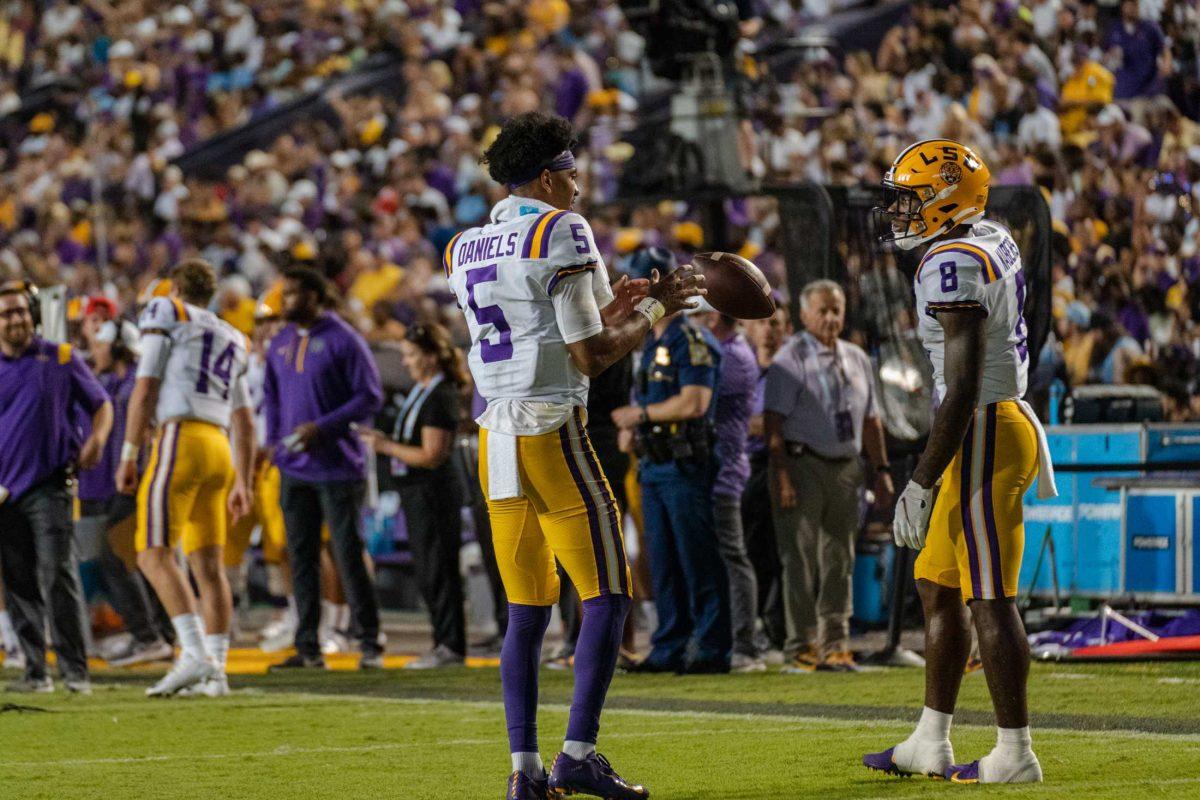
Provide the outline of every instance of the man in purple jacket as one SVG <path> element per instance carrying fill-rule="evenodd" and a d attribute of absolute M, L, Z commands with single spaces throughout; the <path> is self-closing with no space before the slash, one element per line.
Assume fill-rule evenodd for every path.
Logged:
<path fill-rule="evenodd" d="M 715 311 L 706 311 L 703 320 L 722 348 L 722 368 L 716 395 L 715 426 L 720 467 L 713 486 L 713 510 L 718 546 L 729 577 L 733 643 L 731 670 L 737 672 L 764 672 L 767 666 L 755 642 L 755 631 L 757 616 L 757 589 L 755 572 L 747 554 L 742 524 L 741 498 L 750 474 L 747 440 L 753 400 L 759 373 L 755 352 L 739 330 L 737 320 Z"/>
<path fill-rule="evenodd" d="M 287 546 L 299 619 L 295 639 L 296 653 L 277 668 L 325 668 L 319 645 L 320 598 L 319 561 L 322 522 L 329 524 L 331 548 L 361 639 L 361 669 L 382 667 L 378 602 L 364 562 L 359 512 L 365 495 L 365 448 L 351 425 L 369 422 L 382 406 L 382 388 L 377 368 L 364 339 L 348 324 L 329 310 L 326 280 L 313 270 L 298 268 L 285 272 L 283 287 L 283 316 L 288 325 L 270 341 L 264 385 L 264 406 L 267 424 L 267 446 L 274 449 L 274 461 L 281 473 L 281 503 L 287 534 Z"/>
<path fill-rule="evenodd" d="M 52 343 L 36 336 L 29 293 L 23 281 L 0 284 L 0 561 L 5 577 L 5 601 L 27 662 L 24 677 L 7 688 L 14 692 L 51 692 L 54 688 L 46 667 L 46 604 L 50 605 L 50 623 L 60 671 L 68 691 L 90 694 L 84 631 L 83 596 L 73 538 L 70 474 L 75 464 L 86 469 L 98 464 L 112 425 L 113 412 L 104 390 L 70 345 Z M 77 422 L 82 414 L 90 416 L 91 433 L 82 443 Z"/>

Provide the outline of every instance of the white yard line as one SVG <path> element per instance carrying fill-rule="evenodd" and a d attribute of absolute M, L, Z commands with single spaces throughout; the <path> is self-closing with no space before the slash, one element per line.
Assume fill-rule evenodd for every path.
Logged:
<path fill-rule="evenodd" d="M 495 736 L 484 738 L 473 738 L 344 746 L 295 747 L 287 745 L 255 752 L 181 754 L 83 759 L 67 759 L 36 761 L 0 761 L 0 768 L 32 768 L 90 766 L 189 761 L 215 761 L 252 758 L 275 758 L 327 754 L 365 753 L 448 746 L 494 746 L 498 740 Z M 605 710 L 606 716 L 635 716 L 660 720 L 719 720 L 757 723 L 755 731 L 771 730 L 780 732 L 813 726 L 840 728 L 860 728 L 866 721 L 859 719 L 845 719 L 816 716 L 759 714 L 736 712 L 611 708 Z M 414 709 L 427 708 L 431 710 L 454 707 L 465 707 L 494 712 L 504 708 L 500 701 L 366 697 L 350 695 L 335 696 L 309 693 L 291 693 L 291 697 L 319 703 L 343 704 L 348 700 L 363 700 Z M 1074 729 L 1045 727 L 1037 729 L 1039 734 L 1079 738 L 1125 738 L 1200 743 L 1200 735 L 1118 730 L 1087 731 Z M 1200 784 L 1200 778 L 1148 779 L 1120 782 L 1096 781 L 1096 786 Z M 912 724 L 911 719 L 877 718 L 869 722 L 877 729 L 846 738 L 874 738 L 886 726 L 905 727 Z M 649 731 L 604 733 L 605 739 L 627 739 L 653 737 L 677 732 L 655 730 Z M 159 709 L 166 700 L 133 703 L 111 704 L 108 710 L 141 711 L 152 707 Z M 706 736 L 744 732 L 743 728 L 697 730 L 692 736 Z M 543 704 L 540 710 L 564 713 L 570 710 L 567 704 Z M 992 726 L 963 724 L 959 728 L 988 729 Z M 1073 782 L 1074 787 L 1092 784 Z"/>

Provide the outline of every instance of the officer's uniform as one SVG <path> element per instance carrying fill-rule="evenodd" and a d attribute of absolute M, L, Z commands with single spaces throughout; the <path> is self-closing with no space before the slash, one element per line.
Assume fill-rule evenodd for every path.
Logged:
<path fill-rule="evenodd" d="M 713 428 L 715 397 L 703 418 L 677 423 L 645 423 L 637 429 L 645 534 L 659 623 L 652 639 L 653 648 L 645 663 L 653 669 L 728 668 L 732 644 L 727 575 L 717 547 L 712 511 L 712 488 L 718 465 Z M 712 335 L 679 317 L 673 319 L 661 338 L 649 337 L 639 363 L 636 384 L 637 404 L 644 406 L 666 400 L 690 384 L 716 389 L 722 351 Z"/>

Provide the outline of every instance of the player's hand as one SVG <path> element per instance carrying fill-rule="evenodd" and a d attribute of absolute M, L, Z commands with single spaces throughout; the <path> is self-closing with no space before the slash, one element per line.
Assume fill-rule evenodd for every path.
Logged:
<path fill-rule="evenodd" d="M 893 536 L 895 544 L 919 551 L 924 547 L 933 505 L 933 490 L 924 488 L 910 480 L 897 502 L 893 527 Z"/>
<path fill-rule="evenodd" d="M 657 270 L 652 271 L 648 295 L 662 303 L 668 316 L 683 310 L 689 310 L 696 307 L 695 299 L 708 293 L 704 286 L 704 276 L 696 272 L 691 263 L 679 267 L 666 276 L 661 278 Z"/>
<path fill-rule="evenodd" d="M 82 469 L 86 470 L 94 468 L 100 461 L 103 455 L 103 443 L 94 437 L 89 437 L 84 443 L 80 451 L 78 458 L 78 466 Z"/>
<path fill-rule="evenodd" d="M 229 494 L 227 504 L 231 522 L 235 523 L 252 512 L 252 491 L 243 479 L 239 478 L 235 482 Z"/>
<path fill-rule="evenodd" d="M 289 440 L 288 449 L 297 452 L 302 452 L 307 450 L 314 442 L 319 434 L 319 429 L 315 422 L 307 422 L 298 425 L 287 439 Z"/>
<path fill-rule="evenodd" d="M 643 410 L 638 406 L 627 405 L 627 406 L 617 408 L 611 414 L 612 421 L 617 427 L 624 430 L 631 429 L 641 422 Z"/>
<path fill-rule="evenodd" d="M 876 476 L 873 489 L 875 507 L 878 509 L 888 509 L 895 496 L 894 486 L 891 474 L 887 472 L 879 472 Z"/>
<path fill-rule="evenodd" d="M 618 450 L 622 453 L 630 453 L 634 452 L 634 435 L 632 430 L 623 428 L 618 430 L 617 441 Z"/>
<path fill-rule="evenodd" d="M 626 275 L 617 280 L 611 287 L 614 297 L 612 301 L 601 310 L 602 320 L 606 326 L 614 325 L 629 317 L 637 303 L 647 296 L 650 284 L 649 279 L 631 279 Z"/>
<path fill-rule="evenodd" d="M 135 493 L 138 485 L 138 473 L 137 462 L 134 460 L 124 460 L 118 465 L 115 476 L 115 484 L 119 493 L 127 495 L 131 495 Z"/>
<path fill-rule="evenodd" d="M 797 495 L 786 469 L 778 469 L 776 472 L 776 482 L 779 507 L 786 510 L 794 508 L 797 504 Z"/>

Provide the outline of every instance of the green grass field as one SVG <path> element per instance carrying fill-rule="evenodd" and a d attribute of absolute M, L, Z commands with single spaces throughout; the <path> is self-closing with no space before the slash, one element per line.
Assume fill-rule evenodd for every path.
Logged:
<path fill-rule="evenodd" d="M 617 676 L 601 734 L 601 747 L 623 774 L 650 787 L 654 798 L 681 800 L 728 798 L 905 798 L 959 792 L 1038 798 L 1200 798 L 1200 664 L 1035 666 L 1031 683 L 1035 744 L 1048 780 L 1036 787 L 961 787 L 923 779 L 895 779 L 869 772 L 858 765 L 862 752 L 885 748 L 906 735 L 919 707 L 923 676 L 920 670 L 875 671 L 855 675 Z M 218 700 L 147 700 L 141 695 L 150 675 L 99 673 L 94 696 L 4 696 L 0 724 L 0 798 L 85 800 L 89 798 L 322 798 L 499 798 L 504 790 L 508 761 L 497 669 L 462 669 L 435 674 L 402 672 L 234 677 L 234 696 Z M 968 676 L 953 737 L 959 761 L 984 755 L 994 739 L 983 676 Z M 544 756 L 552 757 L 564 732 L 572 676 L 543 670 L 541 736 Z"/>

